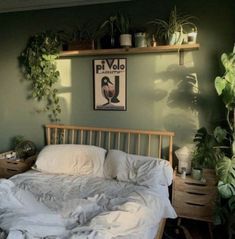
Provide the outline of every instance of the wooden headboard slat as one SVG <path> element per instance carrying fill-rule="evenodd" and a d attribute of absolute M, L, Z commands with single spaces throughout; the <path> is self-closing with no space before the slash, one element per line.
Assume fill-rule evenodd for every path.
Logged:
<path fill-rule="evenodd" d="M 163 158 L 163 149 L 166 145 L 168 152 L 167 158 L 172 165 L 172 158 L 173 142 L 174 132 L 165 131 L 145 130 L 120 129 L 118 128 L 100 128 L 96 127 L 76 126 L 68 125 L 48 124 L 46 127 L 46 134 L 47 144 L 59 144 L 72 143 L 96 145 L 98 140 L 98 146 L 103 147 L 107 149 L 115 149 L 123 150 L 129 153 L 133 152 L 139 155 L 154 156 L 150 154 L 155 154 L 155 157 Z"/>
<path fill-rule="evenodd" d="M 148 156 L 150 156 L 151 152 L 151 135 L 148 135 Z"/>
<path fill-rule="evenodd" d="M 158 149 L 159 147 L 158 154 L 159 159 L 161 156 L 162 151 L 161 153 L 162 143 L 162 137 L 163 136 L 159 135 L 159 140 L 158 144 L 159 142 Z"/>
<path fill-rule="evenodd" d="M 121 135 L 119 131 L 118 133 L 118 146 L 117 148 L 119 151 L 120 147 L 120 135 Z"/>
<path fill-rule="evenodd" d="M 73 145 L 75 142 L 75 130 L 72 130 L 72 137 L 71 135 L 72 138 L 71 140 Z"/>

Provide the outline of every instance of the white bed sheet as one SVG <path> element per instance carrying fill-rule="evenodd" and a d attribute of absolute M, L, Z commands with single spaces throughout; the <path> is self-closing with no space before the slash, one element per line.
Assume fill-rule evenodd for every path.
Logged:
<path fill-rule="evenodd" d="M 26 173 L 14 176 L 9 180 L 0 180 L 0 213 L 0 227 L 9 233 L 8 239 L 33 238 L 43 237 L 52 238 L 78 238 L 97 239 L 126 238 L 130 239 L 135 238 L 147 239 L 152 238 L 154 229 L 163 217 L 175 218 L 176 214 L 168 199 L 168 192 L 167 188 L 159 185 L 159 190 L 153 192 L 145 187 L 122 182 L 95 177 L 46 174 L 32 170 Z"/>

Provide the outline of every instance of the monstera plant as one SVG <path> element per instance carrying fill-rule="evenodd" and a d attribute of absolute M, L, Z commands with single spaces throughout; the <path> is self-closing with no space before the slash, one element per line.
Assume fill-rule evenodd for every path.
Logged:
<path fill-rule="evenodd" d="M 235 108 L 234 110 L 235 104 L 235 53 L 227 54 L 223 53 L 221 57 L 221 61 L 224 67 L 225 71 L 224 75 L 216 77 L 215 82 L 215 87 L 217 92 L 222 98 L 224 103 L 227 110 L 227 120 L 229 128 L 229 134 L 231 135 L 230 144 L 230 152 L 225 153 L 221 159 L 217 162 L 216 169 L 219 181 L 218 184 L 218 190 L 221 197 L 220 202 L 219 208 L 216 219 L 216 224 L 226 224 L 229 238 L 230 239 L 235 235 Z"/>
<path fill-rule="evenodd" d="M 235 54 L 233 53 L 229 54 L 223 53 L 221 57 L 221 61 L 225 69 L 225 72 L 223 76 L 220 76 L 216 77 L 215 82 L 215 87 L 218 94 L 219 95 L 221 95 L 224 102 L 225 106 L 227 109 L 227 120 L 231 131 L 234 131 L 235 125 L 235 121 L 233 116 L 232 121 L 231 123 L 230 114 L 234 112 L 235 102 Z"/>
<path fill-rule="evenodd" d="M 33 36 L 29 39 L 26 47 L 21 54 L 19 58 L 21 68 L 25 79 L 31 82 L 30 93 L 30 97 L 38 101 L 43 103 L 44 105 L 39 111 L 43 111 L 50 112 L 49 115 L 51 121 L 57 121 L 59 120 L 58 116 L 61 112 L 61 108 L 59 102 L 59 97 L 57 96 L 58 90 L 54 86 L 59 78 L 59 73 L 56 67 L 56 60 L 59 55 L 59 51 L 61 43 L 57 34 L 48 31 L 37 34 Z"/>

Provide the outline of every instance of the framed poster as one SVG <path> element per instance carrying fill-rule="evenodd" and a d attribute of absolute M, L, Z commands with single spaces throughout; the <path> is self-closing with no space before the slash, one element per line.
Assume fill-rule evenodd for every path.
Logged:
<path fill-rule="evenodd" d="M 126 58 L 107 58 L 103 59 L 97 59 L 93 60 L 93 68 L 94 102 L 94 110 L 106 110 L 125 111 L 127 107 L 126 106 L 126 82 L 127 62 Z"/>

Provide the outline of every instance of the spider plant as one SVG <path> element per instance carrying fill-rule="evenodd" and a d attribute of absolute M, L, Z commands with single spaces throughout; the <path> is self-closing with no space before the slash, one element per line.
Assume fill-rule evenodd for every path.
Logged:
<path fill-rule="evenodd" d="M 167 21 L 160 19 L 156 19 L 152 21 L 148 22 L 148 24 L 155 26 L 155 34 L 159 35 L 159 37 L 163 38 L 166 40 L 168 40 L 170 45 L 177 44 L 181 44 L 183 39 L 183 34 L 186 30 L 186 26 L 191 26 L 197 30 L 197 29 L 195 25 L 191 20 L 195 17 L 193 17 L 189 15 L 181 15 L 177 13 L 177 12 L 176 5 L 173 10 L 171 12 L 168 21 Z M 172 40 L 172 37 L 176 38 L 174 39 L 176 40 Z"/>
<path fill-rule="evenodd" d="M 116 19 L 116 24 L 117 28 L 121 35 L 122 34 L 129 34 L 130 30 L 130 18 L 127 16 L 120 13 L 118 13 Z"/>

